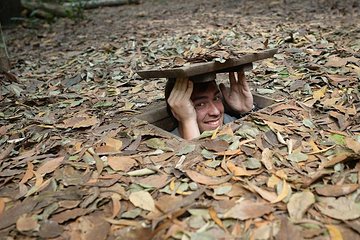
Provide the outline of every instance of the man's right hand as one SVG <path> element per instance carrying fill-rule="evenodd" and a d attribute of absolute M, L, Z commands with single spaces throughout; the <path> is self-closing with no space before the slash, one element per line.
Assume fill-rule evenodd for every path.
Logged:
<path fill-rule="evenodd" d="M 198 127 L 196 113 L 195 109 L 191 100 L 191 96 L 193 89 L 193 82 L 187 79 L 177 79 L 174 86 L 167 101 L 175 118 L 179 121 L 179 131 L 184 139 L 192 139 L 201 135 Z"/>

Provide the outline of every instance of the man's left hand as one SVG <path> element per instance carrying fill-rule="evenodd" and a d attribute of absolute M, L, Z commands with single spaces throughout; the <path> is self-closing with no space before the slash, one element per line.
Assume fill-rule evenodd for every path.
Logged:
<path fill-rule="evenodd" d="M 224 84 L 220 84 L 220 88 L 226 103 L 232 110 L 238 112 L 236 113 L 241 113 L 250 111 L 253 107 L 253 97 L 248 84 L 246 80 L 245 75 L 243 70 L 237 72 L 237 79 L 234 72 L 230 72 L 229 75 L 230 84 L 230 88 L 225 86 Z"/>

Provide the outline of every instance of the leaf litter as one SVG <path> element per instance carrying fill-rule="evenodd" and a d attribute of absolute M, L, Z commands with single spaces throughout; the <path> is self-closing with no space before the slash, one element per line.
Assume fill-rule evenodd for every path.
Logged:
<path fill-rule="evenodd" d="M 161 3 L 146 0 L 141 4 L 86 11 L 86 18 L 76 23 L 68 19 L 61 19 L 51 24 L 40 21 L 38 26 L 27 22 L 4 31 L 13 64 L 13 75 L 1 74 L 0 150 L 0 236 L 12 239 L 28 238 L 81 239 L 271 239 L 292 236 L 296 239 L 359 239 L 360 153 L 359 24 L 354 21 L 360 15 L 357 1 L 334 1 L 328 6 L 322 8 L 323 1 L 285 1 L 247 1 L 240 4 L 235 1 L 193 1 Z M 194 62 L 213 60 L 221 62 L 231 57 L 274 47 L 280 49 L 274 58 L 254 63 L 254 70 L 246 74 L 253 91 L 278 100 L 275 105 L 247 115 L 240 120 L 213 132 L 203 133 L 200 139 L 188 143 L 165 135 L 142 121 L 133 118 L 135 114 L 146 110 L 151 103 L 163 100 L 164 79 L 142 80 L 135 73 L 137 69 L 180 66 Z"/>

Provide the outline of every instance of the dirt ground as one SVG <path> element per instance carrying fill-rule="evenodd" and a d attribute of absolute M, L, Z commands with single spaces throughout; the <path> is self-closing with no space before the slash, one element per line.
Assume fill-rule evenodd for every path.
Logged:
<path fill-rule="evenodd" d="M 83 19 L 58 19 L 51 23 L 37 19 L 23 19 L 18 25 L 3 28 L 12 66 L 10 73 L 0 75 L 1 86 L 0 99 L 0 239 L 274 239 L 352 239 L 360 239 L 360 87 L 360 42 L 359 3 L 355 1 L 328 1 L 316 0 L 292 1 L 148 0 L 140 4 L 85 10 Z M 163 133 L 132 117 L 150 109 L 152 104 L 162 102 L 165 79 L 142 79 L 136 74 L 137 70 L 161 67 L 171 67 L 179 63 L 234 57 L 276 47 L 279 52 L 272 58 L 255 62 L 253 70 L 245 73 L 253 92 L 276 100 L 276 104 L 262 111 L 249 113 L 246 117 L 194 141 L 184 141 Z M 226 82 L 227 74 L 218 77 Z"/>

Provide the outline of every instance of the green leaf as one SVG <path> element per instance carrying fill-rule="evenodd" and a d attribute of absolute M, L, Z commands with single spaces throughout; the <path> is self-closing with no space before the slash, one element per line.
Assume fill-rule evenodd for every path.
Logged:
<path fill-rule="evenodd" d="M 166 146 L 165 142 L 158 138 L 152 138 L 146 141 L 145 142 L 146 145 L 150 148 L 156 149 L 160 149 L 166 151 L 174 151 L 174 150 Z"/>
<path fill-rule="evenodd" d="M 93 105 L 95 108 L 104 108 L 108 107 L 113 106 L 113 102 L 104 101 L 100 101 Z"/>
<path fill-rule="evenodd" d="M 338 134 L 331 134 L 329 138 L 335 143 L 341 145 L 345 145 L 345 136 Z"/>
<path fill-rule="evenodd" d="M 208 151 L 207 149 L 203 149 L 201 152 L 202 156 L 206 159 L 213 159 L 217 156 L 213 153 L 215 152 Z"/>
<path fill-rule="evenodd" d="M 257 92 L 260 94 L 271 94 L 275 93 L 276 90 L 275 89 L 271 89 L 257 88 L 256 91 Z"/>
<path fill-rule="evenodd" d="M 176 155 L 178 156 L 185 155 L 189 153 L 194 151 L 196 146 L 197 145 L 191 144 L 189 145 L 187 145 L 180 149 Z"/>
<path fill-rule="evenodd" d="M 289 154 L 287 158 L 289 158 L 287 159 L 293 162 L 299 162 L 306 161 L 308 159 L 308 155 L 300 152 L 296 152 Z"/>
<path fill-rule="evenodd" d="M 260 161 L 258 159 L 254 158 L 249 158 L 244 162 L 244 166 L 248 169 L 258 169 L 262 167 L 260 166 L 262 166 Z"/>
<path fill-rule="evenodd" d="M 214 160 L 210 162 L 207 161 L 205 164 L 207 166 L 211 168 L 215 168 L 219 166 L 220 165 L 222 161 L 218 160 Z"/>
<path fill-rule="evenodd" d="M 123 213 L 121 216 L 121 218 L 134 219 L 140 215 L 142 211 L 143 210 L 139 208 L 135 208 L 131 210 Z"/>
<path fill-rule="evenodd" d="M 303 121 L 303 125 L 309 128 L 315 128 L 315 126 L 311 120 L 309 119 L 304 119 Z"/>
<path fill-rule="evenodd" d="M 222 195 L 226 194 L 231 191 L 232 187 L 231 185 L 226 185 L 228 186 L 221 186 L 214 189 L 214 194 L 217 195 Z"/>

